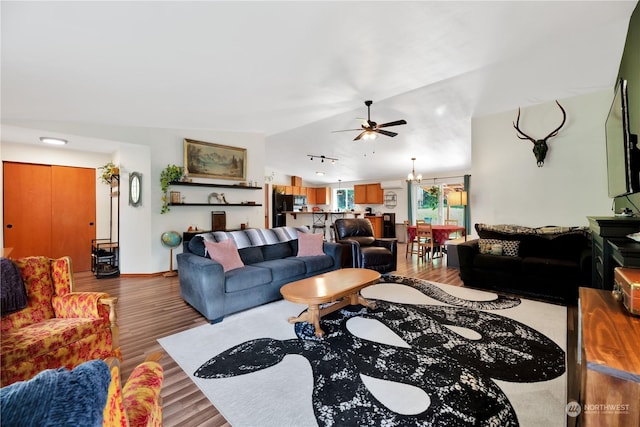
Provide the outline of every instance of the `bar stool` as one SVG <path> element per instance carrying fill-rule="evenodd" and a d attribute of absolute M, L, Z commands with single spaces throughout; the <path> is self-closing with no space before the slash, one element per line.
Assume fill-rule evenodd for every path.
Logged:
<path fill-rule="evenodd" d="M 313 219 L 312 232 L 315 234 L 317 230 L 321 230 L 322 231 L 324 237 L 326 229 L 325 218 L 325 214 L 323 213 L 313 213 Z"/>

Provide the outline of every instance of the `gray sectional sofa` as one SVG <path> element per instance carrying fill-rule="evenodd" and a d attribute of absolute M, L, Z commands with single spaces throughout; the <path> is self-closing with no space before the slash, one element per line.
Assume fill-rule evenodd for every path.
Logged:
<path fill-rule="evenodd" d="M 183 252 L 177 255 L 181 296 L 212 323 L 220 322 L 225 315 L 270 302 L 281 298 L 280 288 L 287 283 L 341 268 L 342 246 L 335 243 L 323 242 L 324 256 L 297 257 L 298 249 L 298 231 L 309 232 L 308 228 L 279 227 L 271 229 L 250 229 L 228 232 L 211 232 L 195 236 L 190 240 L 183 243 Z M 221 264 L 205 256 L 204 239 L 216 242 L 232 238 L 245 266 L 225 272 Z"/>

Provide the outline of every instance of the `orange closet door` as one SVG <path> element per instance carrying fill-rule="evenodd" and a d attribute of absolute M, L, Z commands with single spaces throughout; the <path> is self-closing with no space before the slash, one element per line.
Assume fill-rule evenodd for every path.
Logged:
<path fill-rule="evenodd" d="M 31 164 L 8 162 L 4 162 L 4 247 L 13 247 L 12 257 L 39 255 L 55 258 L 67 255 L 72 258 L 74 271 L 89 271 L 91 266 L 91 239 L 95 238 L 95 222 L 96 210 L 95 194 L 96 180 L 95 169 Z"/>
<path fill-rule="evenodd" d="M 74 271 L 87 271 L 91 269 L 91 240 L 96 238 L 96 173 L 94 169 L 58 166 L 52 166 L 52 206 L 51 210 L 52 218 L 52 257 L 56 258 L 67 255 L 72 258 Z"/>
<path fill-rule="evenodd" d="M 15 258 L 35 255 L 50 256 L 51 252 L 51 167 L 47 165 L 26 164 L 22 163 L 4 162 L 3 166 L 3 180 L 4 196 L 3 203 L 4 211 L 3 215 L 4 225 L 4 247 L 14 248 L 10 257 Z"/>

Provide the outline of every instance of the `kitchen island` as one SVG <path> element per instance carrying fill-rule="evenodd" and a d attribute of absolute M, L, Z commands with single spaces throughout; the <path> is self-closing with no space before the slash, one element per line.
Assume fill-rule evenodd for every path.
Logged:
<path fill-rule="evenodd" d="M 287 225 L 294 226 L 301 226 L 305 225 L 312 229 L 313 225 L 325 225 L 325 239 L 329 241 L 332 240 L 332 234 L 330 230 L 332 223 L 338 218 L 356 218 L 363 217 L 369 219 L 372 224 L 374 232 L 374 236 L 380 238 L 383 234 L 383 217 L 380 215 L 368 215 L 363 211 L 348 211 L 344 212 L 336 211 L 286 211 L 282 213 L 287 214 L 294 221 L 287 220 Z"/>

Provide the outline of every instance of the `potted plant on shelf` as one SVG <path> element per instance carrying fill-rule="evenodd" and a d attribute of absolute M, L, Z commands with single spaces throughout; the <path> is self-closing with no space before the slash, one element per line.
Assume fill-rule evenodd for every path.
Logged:
<path fill-rule="evenodd" d="M 113 162 L 109 162 L 103 166 L 98 168 L 98 169 L 102 171 L 100 178 L 103 183 L 108 185 L 111 184 L 112 178 L 115 176 L 119 176 L 120 169 Z"/>
<path fill-rule="evenodd" d="M 182 180 L 183 172 L 184 168 L 173 164 L 166 167 L 160 174 L 160 178 L 162 194 L 162 203 L 161 214 L 167 213 L 170 209 L 168 205 L 167 191 L 171 182 L 178 181 Z"/>

